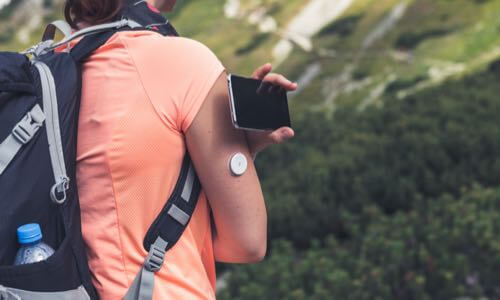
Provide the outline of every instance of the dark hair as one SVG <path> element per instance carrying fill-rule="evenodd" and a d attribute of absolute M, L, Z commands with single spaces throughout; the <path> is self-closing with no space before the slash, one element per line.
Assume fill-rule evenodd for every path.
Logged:
<path fill-rule="evenodd" d="M 122 7 L 122 0 L 66 0 L 64 10 L 65 19 L 73 28 L 77 28 L 77 23 L 84 22 L 93 25 L 105 23 L 114 19 L 119 13 Z"/>

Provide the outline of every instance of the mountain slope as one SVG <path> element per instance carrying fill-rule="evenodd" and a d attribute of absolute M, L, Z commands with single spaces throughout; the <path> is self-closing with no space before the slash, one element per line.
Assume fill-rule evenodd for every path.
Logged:
<path fill-rule="evenodd" d="M 288 31 L 303 19 L 304 12 L 321 1 L 276 1 L 241 1 L 239 9 L 234 8 L 235 1 L 218 1 L 219 5 L 197 1 L 187 2 L 172 19 L 182 34 L 201 40 L 214 50 L 231 71 L 248 74 L 256 66 L 265 62 L 281 62 L 278 70 L 303 84 L 300 95 L 292 106 L 295 113 L 305 109 L 333 111 L 337 105 L 357 105 L 361 111 L 369 105 L 380 103 L 381 96 L 385 93 L 397 93 L 401 99 L 418 90 L 439 84 L 446 79 L 477 71 L 499 56 L 500 20 L 497 16 L 500 11 L 500 1 L 440 0 L 428 0 L 408 1 L 386 0 L 322 1 L 327 3 L 335 3 L 341 8 L 338 14 L 327 13 L 335 18 L 317 34 L 307 36 L 308 29 L 302 30 L 296 25 L 295 36 Z M 291 53 L 284 61 L 275 54 L 285 38 L 293 45 Z M 323 18 L 318 14 L 316 18 L 308 17 L 304 25 L 313 28 L 315 22 L 321 24 Z M 269 23 L 269 17 L 275 21 L 274 29 L 262 30 L 258 24 Z M 233 10 L 228 19 L 227 4 L 233 2 Z M 226 5 L 226 17 L 223 13 Z"/>
<path fill-rule="evenodd" d="M 339 105 L 357 105 L 361 111 L 368 106 L 378 103 L 384 93 L 397 93 L 402 98 L 420 89 L 438 84 L 447 78 L 477 71 L 500 55 L 500 20 L 497 16 L 500 9 L 500 1 L 496 0 L 320 0 L 301 1 L 297 0 L 263 0 L 257 1 L 216 0 L 212 1 L 180 1 L 175 12 L 169 16 L 182 35 L 202 41 L 215 51 L 230 71 L 237 73 L 248 74 L 257 66 L 266 62 L 272 62 L 279 66 L 279 70 L 301 83 L 301 95 L 293 106 L 294 113 L 307 109 L 332 111 Z M 0 11 L 0 27 L 5 28 L 0 35 L 0 49 L 19 50 L 26 48 L 39 37 L 44 23 L 61 16 L 61 1 L 35 0 L 14 0 Z"/>

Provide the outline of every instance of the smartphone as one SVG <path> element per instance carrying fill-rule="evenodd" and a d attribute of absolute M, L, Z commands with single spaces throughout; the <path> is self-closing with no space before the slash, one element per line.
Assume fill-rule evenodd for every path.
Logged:
<path fill-rule="evenodd" d="M 232 120 L 235 127 L 240 129 L 264 131 L 269 130 L 274 130 L 286 126 L 291 127 L 288 105 L 287 95 L 285 90 L 269 83 L 254 79 L 239 76 L 231 74 L 228 79 Z"/>

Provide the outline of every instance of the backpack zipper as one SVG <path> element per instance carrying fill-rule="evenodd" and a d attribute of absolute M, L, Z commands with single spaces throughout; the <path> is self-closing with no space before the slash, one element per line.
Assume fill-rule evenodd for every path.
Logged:
<path fill-rule="evenodd" d="M 50 192 L 51 200 L 58 204 L 63 204 L 66 200 L 66 192 L 69 188 L 69 177 L 67 176 L 61 138 L 58 108 L 57 93 L 53 76 L 48 66 L 44 63 L 35 59 L 33 63 L 39 72 L 42 89 L 43 109 L 46 116 L 46 129 L 49 146 L 49 151 L 55 179 L 55 183 Z"/>

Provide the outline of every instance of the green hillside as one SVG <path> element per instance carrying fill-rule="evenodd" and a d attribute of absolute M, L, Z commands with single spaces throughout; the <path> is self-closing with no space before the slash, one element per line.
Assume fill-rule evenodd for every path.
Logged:
<path fill-rule="evenodd" d="M 212 49 L 231 72 L 248 75 L 258 66 L 267 62 L 276 63 L 276 70 L 299 82 L 300 90 L 289 97 L 292 120 L 297 135 L 293 142 L 273 148 L 259 156 L 257 163 L 268 205 L 270 254 L 264 262 L 250 266 L 219 265 L 219 299 L 500 299 L 500 162 L 500 100 L 500 0 L 242 0 L 180 1 L 175 11 L 168 16 L 182 35 L 202 41 Z M 0 11 L 0 50 L 22 50 L 40 37 L 41 24 L 60 16 L 61 1 L 46 1 L 35 11 L 43 15 L 39 25 L 26 29 L 26 17 L 19 13 L 24 1 L 14 0 Z"/>
<path fill-rule="evenodd" d="M 313 37 L 313 49 L 307 52 L 297 46 L 285 62 L 278 69 L 297 81 L 315 62 L 321 66 L 321 70 L 304 90 L 294 105 L 294 111 L 315 110 L 333 110 L 338 104 L 358 105 L 360 109 L 379 102 L 384 91 L 395 93 L 402 97 L 424 88 L 437 84 L 450 77 L 459 77 L 479 70 L 500 55 L 499 17 L 500 1 L 446 0 L 397 1 L 391 0 L 372 1 L 367 0 L 357 0 L 318 34 Z M 215 51 L 231 71 L 248 74 L 258 64 L 275 60 L 272 54 L 273 47 L 277 44 L 287 25 L 299 11 L 307 5 L 306 1 L 274 1 L 246 1 L 266 7 L 269 15 L 275 19 L 278 25 L 278 31 L 270 33 L 260 33 L 257 25 L 250 24 L 248 20 L 251 10 L 234 19 L 225 18 L 223 8 L 225 1 L 218 1 L 221 5 L 200 1 L 185 2 L 181 11 L 171 18 L 182 34 L 202 41 Z"/>
<path fill-rule="evenodd" d="M 379 104 L 384 92 L 396 93 L 401 98 L 416 91 L 439 83 L 448 78 L 475 72 L 500 56 L 499 36 L 500 20 L 498 16 L 500 1 L 494 0 L 340 0 L 331 2 L 351 2 L 318 33 L 311 37 L 312 49 L 305 50 L 296 44 L 291 53 L 278 69 L 295 80 L 300 80 L 304 73 L 312 74 L 301 91 L 302 95 L 294 105 L 294 113 L 306 110 L 332 111 L 339 105 L 357 105 L 360 111 L 370 105 Z M 287 26 L 313 1 L 281 0 L 239 1 L 214 0 L 210 1 L 180 1 L 176 10 L 169 18 L 183 35 L 202 41 L 218 55 L 231 72 L 248 74 L 259 64 L 276 61 L 273 52 L 274 48 L 287 32 Z M 5 28 L 0 35 L 0 50 L 21 50 L 35 42 L 40 35 L 43 23 L 60 16 L 61 1 L 44 1 L 42 7 L 34 10 L 44 16 L 35 27 L 26 33 L 27 21 L 19 16 L 12 18 L 13 12 L 23 9 L 21 0 L 14 0 L 0 12 L 0 27 Z M 228 17 L 225 8 L 231 2 L 241 2 L 232 17 Z M 271 18 L 275 24 L 275 29 L 259 30 L 259 24 Z M 321 70 L 310 73 L 316 66 L 320 66 Z"/>

